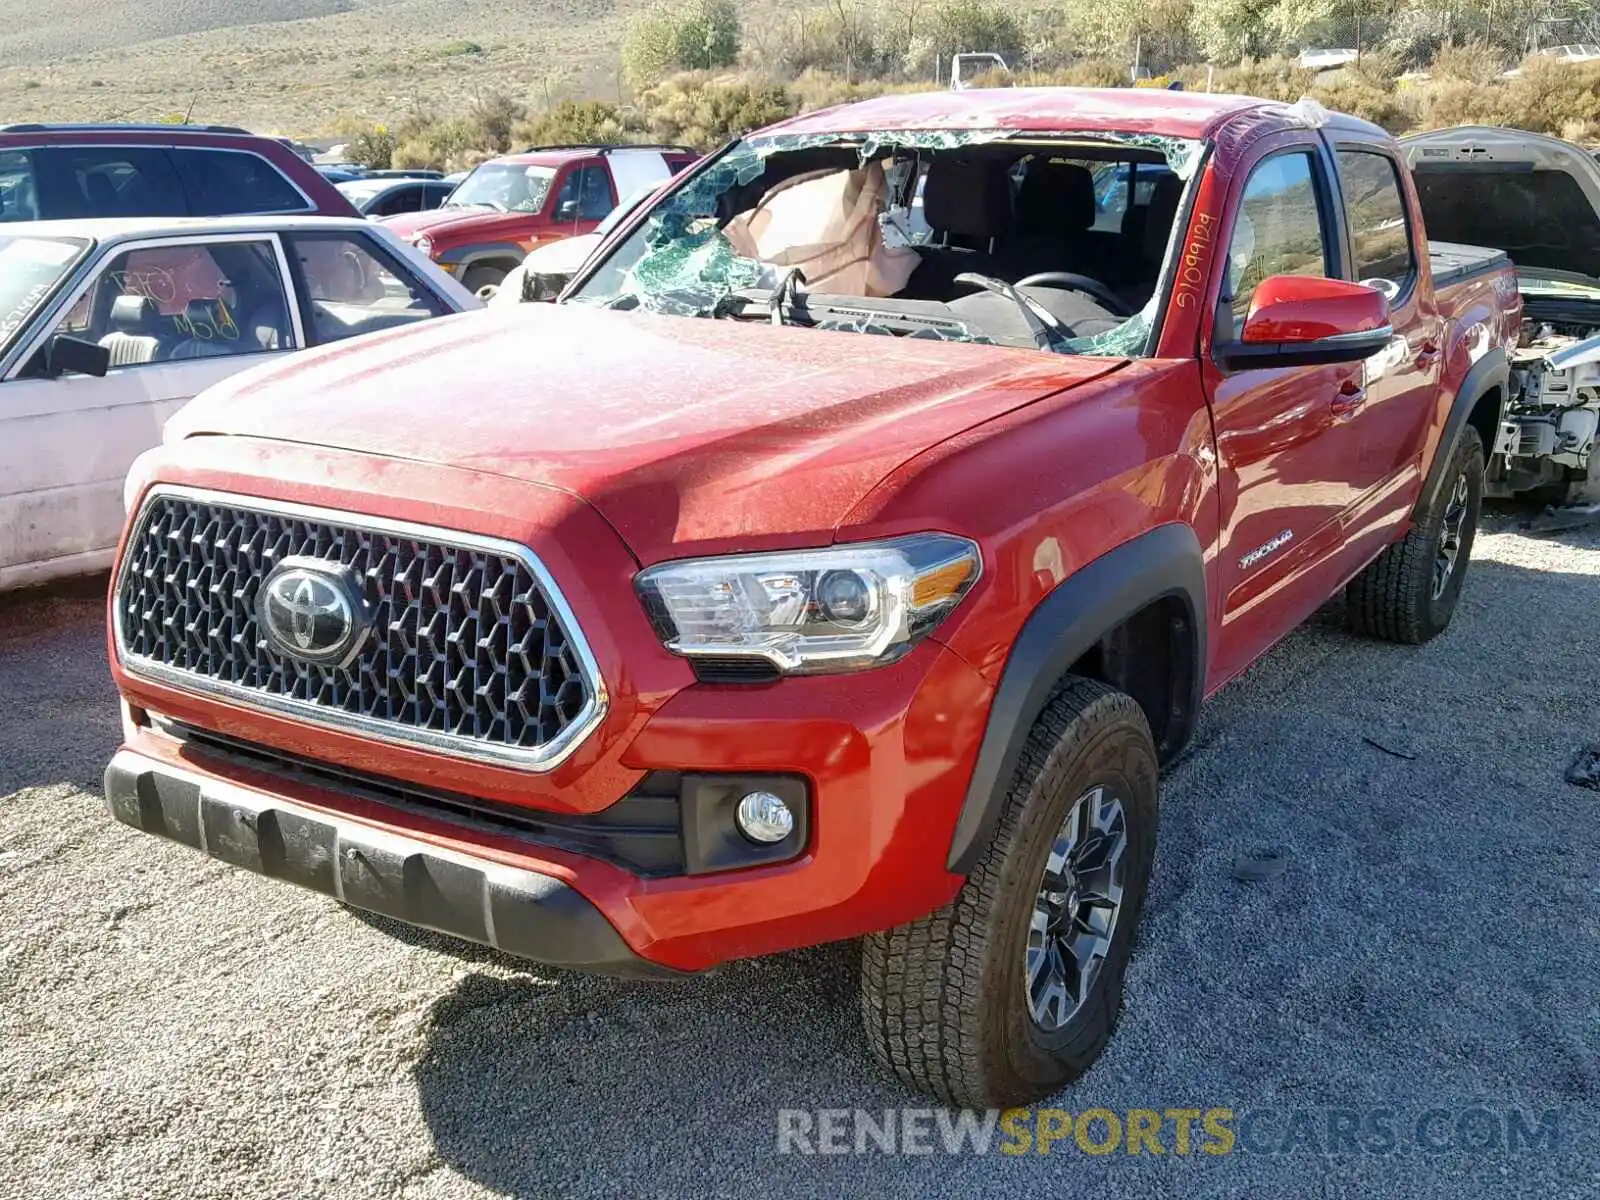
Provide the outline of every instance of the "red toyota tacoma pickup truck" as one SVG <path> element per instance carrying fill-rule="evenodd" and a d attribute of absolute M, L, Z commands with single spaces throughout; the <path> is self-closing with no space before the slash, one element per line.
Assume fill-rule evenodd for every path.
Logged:
<path fill-rule="evenodd" d="M 1050 1093 L 1085 1069 L 1110 1038 L 1154 858 L 1160 769 L 1186 745 L 1200 704 L 1342 588 L 1356 632 L 1417 644 L 1444 630 L 1459 599 L 1519 316 L 1514 277 L 1498 252 L 1428 245 L 1397 146 L 1379 128 L 1309 106 L 1155 91 L 1015 90 L 885 97 L 798 118 L 730 145 L 617 228 L 559 302 L 448 318 L 309 353 L 204 394 L 129 480 L 130 518 L 110 596 L 112 670 L 124 699 L 124 740 L 105 776 L 111 813 L 129 825 L 354 905 L 560 967 L 660 977 L 836 939 L 862 938 L 862 1008 L 875 1056 L 908 1083 L 960 1104 L 1003 1105 Z"/>

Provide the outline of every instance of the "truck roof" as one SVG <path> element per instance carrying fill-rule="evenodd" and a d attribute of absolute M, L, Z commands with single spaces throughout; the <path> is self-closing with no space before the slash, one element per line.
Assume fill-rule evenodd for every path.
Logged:
<path fill-rule="evenodd" d="M 686 146 L 658 144 L 583 144 L 529 147 L 525 150 L 501 155 L 490 161 L 524 165 L 557 165 L 578 158 L 605 156 L 625 151 L 651 151 L 663 154 L 683 154 L 698 157 L 698 152 Z"/>
<path fill-rule="evenodd" d="M 1241 114 L 1256 113 L 1266 117 L 1281 111 L 1285 128 L 1293 122 L 1290 105 L 1251 97 L 1138 88 L 1096 89 L 1061 87 L 981 89 L 886 95 L 804 114 L 767 129 L 788 134 L 858 132 L 881 130 L 939 130 L 964 127 L 1039 132 L 1077 131 L 1136 132 L 1199 139 Z M 1382 138 L 1388 136 L 1375 125 L 1331 113 L 1328 123 Z"/>

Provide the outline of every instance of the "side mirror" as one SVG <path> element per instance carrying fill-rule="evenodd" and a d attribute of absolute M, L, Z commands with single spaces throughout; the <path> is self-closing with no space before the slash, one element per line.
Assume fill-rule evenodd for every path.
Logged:
<path fill-rule="evenodd" d="M 69 373 L 103 378 L 110 368 L 110 349 L 93 342 L 63 334 L 58 334 L 50 339 L 45 352 L 45 368 L 47 376 L 53 378 Z"/>
<path fill-rule="evenodd" d="M 1347 281 L 1314 277 L 1284 275 L 1269 277 L 1256 287 L 1240 340 L 1219 344 L 1215 353 L 1226 370 L 1326 365 L 1359 361 L 1381 352 L 1393 338 L 1388 298 L 1376 288 Z"/>
<path fill-rule="evenodd" d="M 576 221 L 578 214 L 578 200 L 567 200 L 559 204 L 555 218 L 560 221 Z"/>

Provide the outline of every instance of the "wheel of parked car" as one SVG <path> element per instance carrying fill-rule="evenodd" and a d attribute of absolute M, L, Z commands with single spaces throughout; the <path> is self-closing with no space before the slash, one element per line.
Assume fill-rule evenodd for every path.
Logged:
<path fill-rule="evenodd" d="M 954 901 L 922 920 L 866 938 L 862 966 L 862 1003 L 869 1043 L 877 1060 L 914 1088 L 932 1091 L 951 1103 L 979 1107 L 1007 1106 L 1047 1096 L 1086 1070 L 1108 1042 L 1120 1011 L 1123 979 L 1148 882 L 1156 840 L 1158 775 L 1156 751 L 1144 713 L 1132 698 L 1095 681 L 1073 677 L 1055 694 L 1029 735 L 994 837 Z"/>
<path fill-rule="evenodd" d="M 463 286 L 475 295 L 485 298 L 482 294 L 484 288 L 492 289 L 498 287 L 507 274 L 506 270 L 492 266 L 482 265 L 470 268 L 466 271 L 462 279 Z M 489 295 L 494 294 L 490 290 Z"/>
<path fill-rule="evenodd" d="M 1423 644 L 1444 630 L 1450 622 L 1462 588 L 1480 514 L 1485 466 L 1484 448 L 1478 431 L 1467 425 L 1450 456 L 1437 497 L 1416 518 L 1406 538 L 1390 546 L 1347 586 L 1346 597 L 1349 623 L 1354 632 L 1379 639 L 1409 644 Z"/>

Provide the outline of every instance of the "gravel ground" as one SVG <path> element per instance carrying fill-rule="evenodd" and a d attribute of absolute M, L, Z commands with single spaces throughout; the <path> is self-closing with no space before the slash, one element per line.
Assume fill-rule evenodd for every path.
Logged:
<path fill-rule="evenodd" d="M 1600 795 L 1562 780 L 1577 749 L 1600 739 L 1595 667 L 1600 660 L 1600 530 L 1531 539 L 1504 516 L 1480 540 L 1461 609 L 1450 633 L 1420 651 L 1358 642 L 1325 618 L 1300 631 L 1209 707 L 1194 749 L 1167 781 L 1155 884 L 1119 1034 L 1097 1068 L 1056 1103 L 1071 1110 L 1194 1107 L 1258 1113 L 1250 1145 L 1271 1151 L 1304 1119 L 1320 1130 L 1330 1110 L 1393 1109 L 1401 1148 L 1392 1153 L 1247 1152 L 1177 1155 L 1086 1155 L 1066 1140 L 1047 1155 L 808 1156 L 775 1152 L 779 1108 L 884 1108 L 918 1103 L 870 1069 L 857 1021 L 851 951 L 841 946 L 741 965 L 680 985 L 629 984 L 553 975 L 486 953 L 402 940 L 321 898 L 256 878 L 109 823 L 96 784 L 117 735 L 96 599 L 65 596 L 0 609 L 0 961 L 0 1197 L 789 1195 L 974 1196 L 978 1195 L 1591 1197 L 1600 1192 Z M 1410 1144 L 1418 1113 L 1476 1107 L 1498 1114 L 1559 1112 L 1557 1141 L 1538 1149 L 1472 1151 L 1447 1117 L 1431 1131 L 1456 1144 L 1429 1154 Z M 1233 877 L 1236 857 L 1267 851 L 1287 857 L 1280 877 L 1245 884 Z"/>

